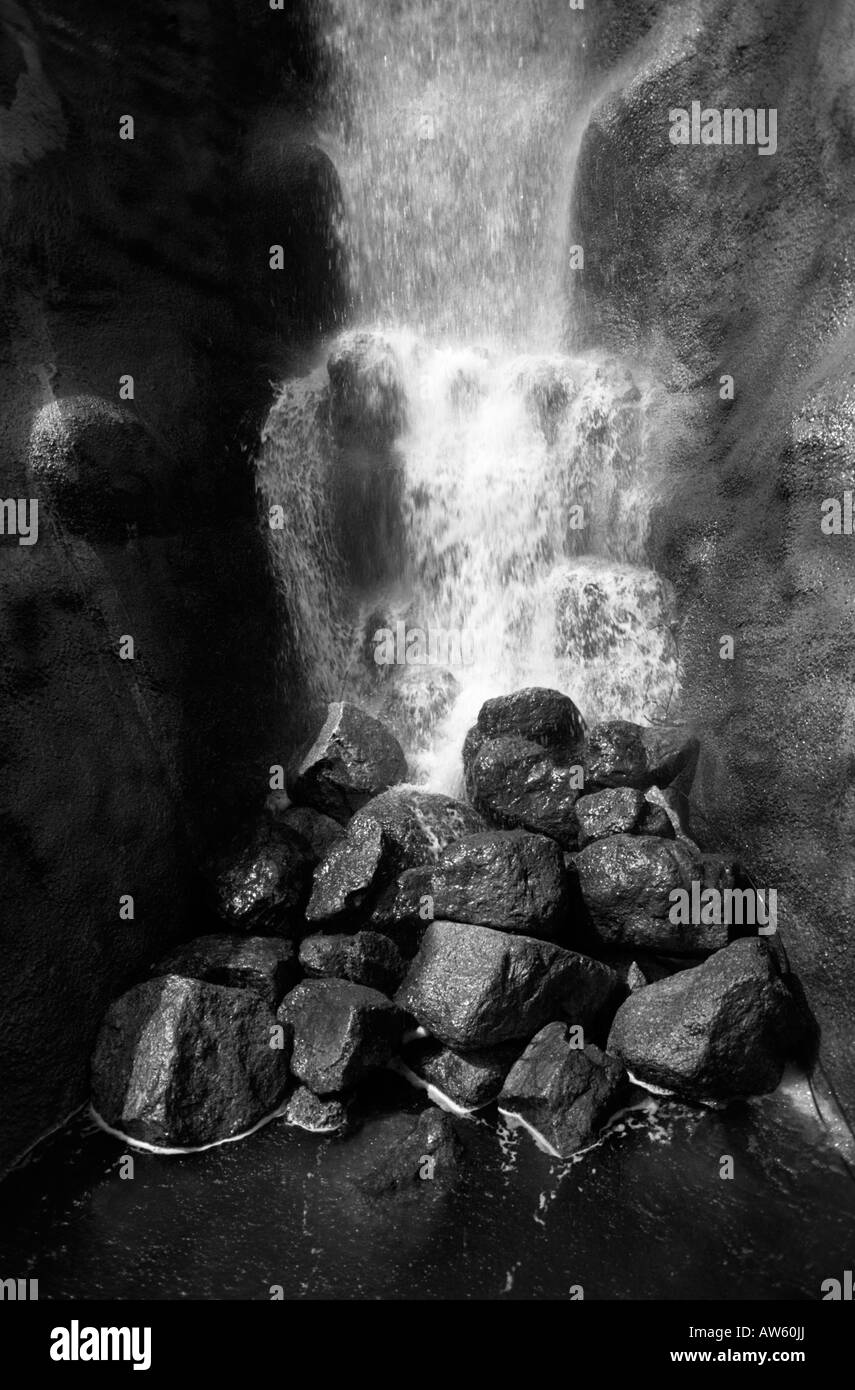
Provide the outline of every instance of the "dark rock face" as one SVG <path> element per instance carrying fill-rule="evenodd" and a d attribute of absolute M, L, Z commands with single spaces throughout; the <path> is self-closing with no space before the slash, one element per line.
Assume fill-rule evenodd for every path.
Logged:
<path fill-rule="evenodd" d="M 315 149 L 307 118 L 317 74 L 303 0 L 278 13 L 265 6 L 195 0 L 180 9 L 156 0 L 145 6 L 8 0 L 0 20 L 4 78 L 0 81 L 3 341 L 0 392 L 0 496 L 41 498 L 39 543 L 0 556 L 1 721 L 8 776 L 1 858 L 5 918 L 16 927 L 0 967 L 0 1168 L 85 1099 L 89 1058 L 106 1004 L 187 930 L 199 900 L 194 866 L 213 844 L 224 845 L 248 812 L 292 697 L 276 692 L 275 612 L 248 458 L 269 401 L 271 384 L 334 322 L 343 301 L 342 264 L 333 227 L 338 192 L 330 161 Z M 137 898 L 134 925 L 106 941 L 101 925 L 125 892 Z M 117 659 L 118 638 L 127 632 L 135 638 L 135 660 Z M 267 247 L 284 242 L 285 271 L 271 272 Z M 135 142 L 119 140 L 119 115 L 135 115 Z M 134 377 L 134 399 L 119 395 L 123 376 Z M 261 135 L 276 126 L 262 170 Z"/>
<path fill-rule="evenodd" d="M 645 805 L 644 795 L 641 791 L 627 786 L 598 792 L 578 798 L 575 809 L 579 829 L 578 842 L 580 849 L 592 841 L 615 834 L 632 833 L 638 829 Z"/>
<path fill-rule="evenodd" d="M 476 747 L 467 776 L 467 789 L 473 803 L 489 822 L 501 828 L 521 828 L 553 838 L 566 849 L 574 848 L 578 839 L 574 805 L 582 792 L 581 763 L 568 765 L 557 764 L 551 755 L 538 744 L 516 737 L 481 740 L 470 742 L 469 751 Z"/>
<path fill-rule="evenodd" d="M 216 899 L 220 914 L 229 925 L 254 933 L 284 935 L 297 935 L 301 932 L 311 884 L 312 854 L 306 842 L 295 832 L 266 818 L 246 836 L 239 840 L 218 866 L 215 882 Z"/>
<path fill-rule="evenodd" d="M 285 1047 L 270 1046 L 278 1031 L 274 1014 L 254 992 L 171 975 L 137 985 L 110 1005 L 100 1032 L 92 1062 L 92 1105 L 105 1122 L 130 1138 L 160 1147 L 202 1147 L 243 1133 L 272 1113 L 281 1102 L 288 1086 L 290 1042 L 286 1030 Z"/>
<path fill-rule="evenodd" d="M 629 1090 L 625 1068 L 618 1059 L 589 1044 L 581 1048 L 573 1046 L 568 1039 L 566 1025 L 556 1022 L 541 1030 L 531 1041 L 508 1075 L 499 1098 L 499 1109 L 507 1116 L 521 1119 L 556 1156 L 568 1157 L 594 1140 L 609 1117 L 619 1106 Z"/>
<path fill-rule="evenodd" d="M 586 957 L 548 943 L 472 925 L 435 922 L 427 928 L 419 950 L 396 997 L 396 1002 L 434 1037 L 452 1047 L 469 1052 L 516 1039 L 526 1039 L 551 1020 L 562 1019 L 592 1030 L 603 1014 L 621 998 L 623 987 L 612 970 Z"/>
<path fill-rule="evenodd" d="M 268 801 L 268 808 L 277 824 L 281 824 L 299 835 L 306 841 L 316 864 L 322 860 L 330 849 L 344 837 L 344 830 L 339 822 L 324 814 L 309 807 L 290 805 L 281 810 L 270 806 Z"/>
<path fill-rule="evenodd" d="M 280 938 L 248 937 L 230 934 L 213 934 L 197 938 L 173 951 L 151 972 L 160 975 L 175 975 L 230 987 L 253 989 L 271 1009 L 275 1009 L 283 997 L 297 983 L 300 973 L 295 949 L 291 942 Z"/>
<path fill-rule="evenodd" d="M 347 1128 L 349 1121 L 348 1101 L 336 1096 L 319 1097 L 305 1086 L 298 1086 L 288 1099 L 283 1117 L 287 1124 L 315 1133 L 341 1132 Z"/>
<path fill-rule="evenodd" d="M 370 931 L 361 931 L 353 935 L 329 935 L 317 934 L 304 938 L 300 945 L 299 962 L 308 977 L 331 977 L 350 981 L 389 995 L 394 993 L 401 981 L 405 968 L 404 962 L 394 942 L 384 935 Z"/>
<path fill-rule="evenodd" d="M 293 1031 L 292 1071 L 310 1090 L 321 1096 L 344 1090 L 375 1069 L 386 1065 L 398 1047 L 403 1029 L 403 1017 L 400 1010 L 378 991 L 345 981 L 332 979 L 312 979 L 299 984 L 283 1001 L 276 1017 Z"/>
<path fill-rule="evenodd" d="M 307 911 L 309 921 L 331 921 L 348 915 L 364 903 L 370 892 L 385 887 L 405 869 L 434 861 L 445 846 L 458 838 L 484 829 L 484 822 L 475 810 L 451 797 L 410 788 L 398 788 L 375 797 L 354 815 L 348 826 L 346 839 L 334 847 L 315 873 L 314 887 Z"/>
<path fill-rule="evenodd" d="M 552 940 L 566 930 L 570 904 L 569 884 L 562 851 L 555 841 L 523 831 L 483 833 L 456 841 L 442 851 L 430 876 L 429 893 L 433 900 L 434 918 L 469 923 Z"/>
<path fill-rule="evenodd" d="M 403 957 L 411 958 L 416 952 L 427 924 L 436 917 L 431 889 L 432 866 L 424 865 L 404 872 L 380 894 L 372 910 L 368 925 L 372 929 L 393 939 Z"/>
<path fill-rule="evenodd" d="M 361 807 L 373 797 L 406 778 L 406 761 L 400 744 L 382 723 L 349 702 L 331 703 L 323 726 L 301 762 L 290 790 L 294 800 L 320 811 L 344 824 Z"/>
<path fill-rule="evenodd" d="M 572 749 L 580 742 L 586 728 L 581 713 L 571 699 L 555 690 L 533 687 L 519 690 L 511 694 L 486 700 L 479 713 L 476 725 L 485 738 L 518 737 L 550 749 Z"/>
<path fill-rule="evenodd" d="M 656 837 L 619 834 L 592 842 L 574 858 L 579 885 L 598 942 L 605 947 L 632 946 L 665 953 L 703 955 L 727 945 L 729 928 L 723 923 L 686 923 L 671 920 L 673 904 L 669 895 L 676 889 L 691 894 L 692 882 L 703 883 L 703 863 L 684 842 Z"/>
<path fill-rule="evenodd" d="M 346 441 L 359 440 L 369 445 L 380 446 L 391 444 L 403 428 L 406 420 L 406 401 L 400 364 L 392 346 L 381 334 L 359 331 L 342 335 L 327 363 L 331 389 L 332 418 L 335 430 Z"/>
<path fill-rule="evenodd" d="M 360 1137 L 352 1152 L 354 1171 L 352 1182 L 360 1195 L 373 1200 L 396 1197 L 430 1200 L 430 1196 L 445 1195 L 454 1186 L 459 1176 L 462 1147 L 451 1116 L 432 1107 L 417 1116 L 401 1114 L 387 1116 Z"/>
<path fill-rule="evenodd" d="M 697 739 L 678 726 L 643 727 L 623 720 L 614 720 L 592 727 L 587 734 L 584 747 L 585 786 L 601 788 L 667 786 L 679 778 L 690 786 L 700 746 Z"/>
<path fill-rule="evenodd" d="M 635 991 L 617 1012 L 608 1041 L 608 1050 L 621 1057 L 632 1074 L 640 1080 L 692 1099 L 718 1099 L 769 1092 L 779 1084 L 786 1058 L 800 1043 L 801 1019 L 776 957 L 764 939 L 739 940 L 698 966 Z"/>
<path fill-rule="evenodd" d="M 403 1061 L 415 1075 L 441 1092 L 462 1109 L 470 1111 L 484 1107 L 498 1096 L 506 1076 L 519 1055 L 521 1043 L 514 1043 L 463 1053 L 429 1040 L 423 1040 L 409 1047 Z"/>

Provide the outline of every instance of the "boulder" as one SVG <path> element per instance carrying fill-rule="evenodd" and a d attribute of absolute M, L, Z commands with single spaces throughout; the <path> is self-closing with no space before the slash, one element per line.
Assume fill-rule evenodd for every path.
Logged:
<path fill-rule="evenodd" d="M 290 941 L 281 938 L 247 937 L 235 934 L 212 934 L 199 937 L 178 947 L 156 966 L 152 974 L 181 976 L 236 988 L 253 989 L 272 1010 L 298 981 L 300 974 L 295 947 Z"/>
<path fill-rule="evenodd" d="M 441 850 L 452 841 L 487 828 L 481 816 L 469 806 L 443 794 L 426 792 L 412 787 L 400 787 L 375 797 L 354 815 L 348 826 L 345 840 L 334 846 L 315 872 L 314 887 L 306 915 L 309 921 L 331 921 L 349 916 L 364 903 L 369 893 L 378 892 L 406 869 L 435 861 Z"/>
<path fill-rule="evenodd" d="M 479 741 L 473 756 L 476 740 L 470 742 L 469 750 L 471 757 L 466 783 L 469 796 L 477 810 L 493 825 L 506 829 L 521 828 L 550 837 L 567 849 L 575 848 L 577 843 L 576 803 L 583 790 L 582 764 L 557 763 L 552 755 L 536 743 L 513 736 Z"/>
<path fill-rule="evenodd" d="M 322 1096 L 346 1089 L 376 1068 L 385 1066 L 397 1049 L 403 1032 L 403 1017 L 400 1009 L 378 991 L 348 981 L 333 979 L 314 979 L 304 981 L 288 994 L 278 1010 L 277 1019 L 291 1029 L 293 1036 L 292 1070 L 294 1075 L 315 1093 Z"/>
<path fill-rule="evenodd" d="M 622 1103 L 628 1092 L 628 1079 L 622 1062 L 589 1043 L 582 1048 L 572 1045 L 566 1024 L 556 1022 L 548 1025 L 533 1038 L 508 1075 L 499 1098 L 499 1111 L 512 1121 L 520 1122 L 531 1131 L 539 1145 L 555 1156 L 566 1158 L 593 1141 L 607 1120 Z"/>
<path fill-rule="evenodd" d="M 666 808 L 648 799 L 648 793 L 632 787 L 618 787 L 606 789 L 580 797 L 576 804 L 575 811 L 578 824 L 578 842 L 580 849 L 594 840 L 617 834 L 659 835 L 664 838 L 674 838 L 675 831 Z"/>
<path fill-rule="evenodd" d="M 682 725 L 643 727 L 624 720 L 612 720 L 592 727 L 586 735 L 583 754 L 586 787 L 591 790 L 626 786 L 644 789 L 653 785 L 665 787 L 677 781 L 682 791 L 688 791 L 697 761 L 700 746 L 697 738 L 687 732 Z"/>
<path fill-rule="evenodd" d="M 444 848 L 431 872 L 428 892 L 433 901 L 433 916 L 444 920 L 466 922 L 550 940 L 566 931 L 570 902 L 568 878 L 561 849 L 553 839 L 519 830 L 508 832 L 488 832 L 466 837 Z"/>
<path fill-rule="evenodd" d="M 92 1105 L 97 1114 L 106 1124 L 131 1140 L 163 1148 L 201 1148 L 244 1134 L 272 1114 L 282 1102 L 289 1082 L 290 1035 L 285 1029 L 285 1047 L 271 1046 L 278 1034 L 275 1015 L 252 989 L 231 987 L 170 974 L 133 987 L 109 1007 L 100 1031 L 92 1062 Z"/>
<path fill-rule="evenodd" d="M 296 803 L 310 806 L 343 824 L 373 797 L 405 779 L 407 774 L 406 760 L 402 748 L 394 736 L 381 722 L 349 702 L 337 702 L 329 705 L 327 717 L 319 733 L 302 760 L 289 788 L 291 797 Z"/>
<path fill-rule="evenodd" d="M 352 331 L 340 335 L 327 363 L 331 398 L 331 415 L 334 429 L 340 441 L 380 446 L 391 444 L 404 427 L 406 420 L 406 402 L 401 367 L 397 354 L 389 341 L 378 332 Z"/>
<path fill-rule="evenodd" d="M 699 965 L 633 992 L 617 1012 L 608 1040 L 608 1050 L 622 1058 L 631 1074 L 641 1082 L 693 1100 L 718 1100 L 769 1092 L 778 1086 L 786 1059 L 801 1044 L 802 1018 L 776 955 L 764 938 L 738 940 Z"/>
<path fill-rule="evenodd" d="M 446 1097 L 457 1107 L 466 1111 L 474 1111 L 487 1105 L 499 1095 L 505 1078 L 519 1055 L 521 1043 L 511 1043 L 464 1053 L 428 1039 L 417 1041 L 406 1050 L 403 1061 L 414 1076 Z"/>
<path fill-rule="evenodd" d="M 324 1097 L 319 1097 L 306 1087 L 301 1085 L 296 1088 L 288 1099 L 283 1115 L 285 1122 L 289 1125 L 315 1133 L 341 1132 L 347 1128 L 349 1123 L 349 1098 L 332 1095 Z"/>
<path fill-rule="evenodd" d="M 474 925 L 436 921 L 427 927 L 418 952 L 396 996 L 396 1002 L 436 1039 L 462 1051 L 474 1050 L 517 1039 L 528 1039 L 549 1021 L 564 1019 L 591 1031 L 622 997 L 625 989 L 614 972 L 596 961 L 546 942 Z"/>
<path fill-rule="evenodd" d="M 284 825 L 301 836 L 308 845 L 315 864 L 321 861 L 330 849 L 344 837 L 344 827 L 337 821 L 312 807 L 289 804 L 281 807 L 272 801 L 277 794 L 273 793 L 268 799 L 267 805 L 277 824 Z"/>
<path fill-rule="evenodd" d="M 361 931 L 351 935 L 340 934 L 334 935 L 315 934 L 304 939 L 300 945 L 299 962 L 308 978 L 332 977 L 363 985 L 387 995 L 392 995 L 399 985 L 405 970 L 405 964 L 394 942 L 387 936 L 371 931 Z"/>
<path fill-rule="evenodd" d="M 311 850 L 302 836 L 286 826 L 278 825 L 270 818 L 265 818 L 252 830 L 240 838 L 220 861 L 215 872 L 214 889 L 219 914 L 232 928 L 254 934 L 295 936 L 304 928 L 304 914 L 310 893 L 313 862 Z"/>
<path fill-rule="evenodd" d="M 573 748 L 580 743 L 585 731 L 585 723 L 579 710 L 569 697 L 551 689 L 532 687 L 490 699 L 483 704 L 477 718 L 477 726 L 485 738 L 518 737 L 550 749 L 564 750 Z"/>
<path fill-rule="evenodd" d="M 406 871 L 383 890 L 373 907 L 368 923 L 369 928 L 391 938 L 405 958 L 410 959 L 416 953 L 426 926 L 436 916 L 431 891 L 432 865 L 423 865 Z"/>
<path fill-rule="evenodd" d="M 616 834 L 590 844 L 574 857 L 580 892 L 590 915 L 591 928 L 598 946 L 605 948 L 629 947 L 682 955 L 703 955 L 722 948 L 728 941 L 728 927 L 723 923 L 687 923 L 672 920 L 672 915 L 679 916 L 669 894 L 680 888 L 691 894 L 692 882 L 703 883 L 703 864 L 685 842 L 638 835 Z"/>

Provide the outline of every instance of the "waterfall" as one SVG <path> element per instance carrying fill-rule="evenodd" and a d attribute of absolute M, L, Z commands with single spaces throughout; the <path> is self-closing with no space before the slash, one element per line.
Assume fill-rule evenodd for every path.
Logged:
<path fill-rule="evenodd" d="M 575 272 L 569 239 L 575 159 L 594 95 L 582 86 L 580 13 L 555 0 L 525 0 L 504 12 L 488 0 L 319 0 L 316 17 L 329 54 L 332 98 L 323 139 L 341 177 L 355 326 L 324 350 L 350 366 L 347 391 L 363 392 L 362 413 L 395 403 L 391 428 L 365 432 L 325 367 L 284 386 L 266 424 L 257 477 L 266 509 L 281 507 L 281 527 L 270 531 L 273 562 L 289 622 L 290 664 L 317 698 L 353 698 L 389 721 L 403 741 L 416 779 L 442 791 L 459 791 L 461 742 L 485 698 L 526 685 L 555 686 L 574 697 L 587 719 L 623 717 L 647 723 L 672 711 L 679 676 L 672 591 L 649 567 L 647 541 L 657 481 L 653 445 L 659 391 L 637 367 L 594 354 L 574 355 L 567 340 Z"/>

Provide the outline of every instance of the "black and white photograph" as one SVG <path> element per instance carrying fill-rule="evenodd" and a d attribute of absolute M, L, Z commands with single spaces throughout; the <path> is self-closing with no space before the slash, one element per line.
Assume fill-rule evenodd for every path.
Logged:
<path fill-rule="evenodd" d="M 653 1371 L 678 1362 L 821 1365 L 855 1291 L 855 0 L 0 0 L 0 1343 L 34 1374 L 217 1373 L 218 1338 L 265 1348 L 347 1342 L 273 1304 L 562 1303 L 561 1324 L 596 1365 Z"/>

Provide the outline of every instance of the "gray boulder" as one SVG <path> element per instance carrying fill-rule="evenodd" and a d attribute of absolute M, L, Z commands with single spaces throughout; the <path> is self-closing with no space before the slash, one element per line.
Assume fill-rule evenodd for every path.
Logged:
<path fill-rule="evenodd" d="M 386 1065 L 399 1046 L 404 1020 L 400 1009 L 378 991 L 346 981 L 334 979 L 313 979 L 304 981 L 288 994 L 278 1010 L 277 1017 L 293 1033 L 293 1053 L 291 1063 L 293 1074 L 316 1094 L 321 1096 L 342 1091 L 375 1069 Z"/>
<path fill-rule="evenodd" d="M 655 785 L 663 788 L 677 782 L 682 790 L 689 791 L 700 748 L 699 741 L 682 726 L 670 725 L 643 727 L 624 720 L 615 720 L 602 723 L 591 728 L 586 735 L 583 754 L 586 786 L 590 789 L 629 786 L 643 789 Z"/>
<path fill-rule="evenodd" d="M 608 1050 L 622 1058 L 629 1071 L 642 1082 L 694 1100 L 716 1100 L 769 1092 L 778 1086 L 786 1059 L 801 1042 L 802 1018 L 776 956 L 764 938 L 738 940 L 703 963 L 633 992 L 617 1012 L 608 1041 Z"/>
<path fill-rule="evenodd" d="M 549 1022 L 560 1018 L 592 1030 L 622 997 L 625 990 L 615 973 L 600 963 L 550 943 L 474 925 L 436 921 L 426 928 L 419 950 L 396 997 L 396 1002 L 435 1038 L 459 1050 L 475 1050 L 516 1039 L 527 1039 Z"/>
<path fill-rule="evenodd" d="M 327 717 L 315 740 L 303 758 L 289 789 L 293 800 L 323 813 L 343 824 L 374 796 L 405 780 L 407 773 L 406 759 L 398 740 L 381 722 L 349 702 L 337 702 L 329 705 Z"/>
<path fill-rule="evenodd" d="M 444 848 L 431 872 L 429 890 L 435 919 L 465 922 L 547 939 L 554 938 L 566 931 L 570 902 L 568 878 L 561 849 L 553 839 L 519 830 L 508 832 L 489 832 L 463 838 Z"/>
<path fill-rule="evenodd" d="M 344 837 L 345 831 L 343 826 L 331 817 L 309 806 L 301 806 L 290 804 L 280 808 L 274 799 L 278 795 L 284 797 L 284 793 L 273 793 L 268 799 L 267 804 L 272 813 L 277 824 L 284 825 L 301 836 L 308 845 L 315 864 L 321 861 L 330 849 Z"/>
<path fill-rule="evenodd" d="M 295 936 L 304 928 L 304 914 L 311 888 L 313 857 L 307 842 L 289 827 L 277 824 L 266 816 L 255 828 L 239 839 L 219 862 L 215 871 L 214 890 L 219 913 L 230 927 L 253 934 Z"/>
<path fill-rule="evenodd" d="M 508 1075 L 499 1098 L 499 1110 L 509 1119 L 519 1121 L 532 1132 L 539 1145 L 556 1156 L 565 1158 L 591 1143 L 628 1093 L 628 1079 L 622 1062 L 591 1044 L 581 1048 L 571 1045 L 566 1024 L 557 1022 L 548 1025 L 533 1038 Z"/>
<path fill-rule="evenodd" d="M 177 975 L 235 988 L 253 989 L 271 1009 L 275 1009 L 284 996 L 298 981 L 300 974 L 295 946 L 283 938 L 247 937 L 235 934 L 212 934 L 199 937 L 178 947 L 156 966 L 152 973 L 158 975 Z"/>
<path fill-rule="evenodd" d="M 434 1087 L 455 1105 L 466 1111 L 477 1110 L 487 1105 L 499 1095 L 505 1078 L 519 1055 L 521 1043 L 516 1042 L 464 1053 L 428 1039 L 413 1043 L 405 1052 L 403 1060 L 406 1066 L 415 1076 L 428 1085 Z"/>
<path fill-rule="evenodd" d="M 485 738 L 516 736 L 550 749 L 567 749 L 575 747 L 581 740 L 585 731 L 585 723 L 579 710 L 571 699 L 557 691 L 547 688 L 531 687 L 487 700 L 482 706 L 477 719 L 477 726 Z"/>
<path fill-rule="evenodd" d="M 316 934 L 303 939 L 299 951 L 299 962 L 307 976 L 311 978 L 332 977 L 363 985 L 387 995 L 392 995 L 399 985 L 405 970 L 405 964 L 394 942 L 387 936 L 371 931 L 361 931 L 352 935 L 340 934 Z"/>
<path fill-rule="evenodd" d="M 315 1133 L 341 1132 L 347 1128 L 350 1120 L 348 1099 L 334 1095 L 319 1097 L 306 1087 L 301 1085 L 296 1088 L 288 1099 L 283 1114 L 283 1118 L 287 1124 Z"/>
<path fill-rule="evenodd" d="M 466 777 L 467 791 L 474 806 L 493 825 L 506 829 L 521 828 L 553 838 L 564 848 L 573 849 L 577 843 L 576 803 L 583 790 L 582 763 L 558 763 L 552 754 L 536 743 L 513 736 L 469 742 L 471 759 Z"/>
<path fill-rule="evenodd" d="M 254 990 L 224 986 L 171 974 L 144 982 L 121 996 L 108 1009 L 97 1040 L 91 1068 L 93 1109 L 107 1124 L 130 1139 L 163 1148 L 200 1148 L 246 1133 L 277 1109 L 285 1095 L 289 1080 L 290 1035 L 285 1029 L 285 1047 L 274 1046 L 279 1033 L 275 1016 Z"/>

